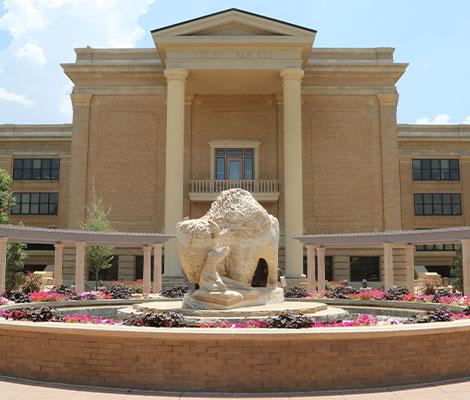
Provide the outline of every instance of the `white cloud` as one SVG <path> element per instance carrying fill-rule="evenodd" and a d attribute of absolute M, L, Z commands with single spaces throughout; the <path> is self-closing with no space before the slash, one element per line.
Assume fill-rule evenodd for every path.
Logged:
<path fill-rule="evenodd" d="M 443 125 L 452 123 L 450 121 L 451 118 L 450 115 L 444 113 L 436 115 L 434 118 L 425 117 L 419 118 L 416 122 L 416 124 L 438 124 Z"/>
<path fill-rule="evenodd" d="M 90 46 L 96 48 L 125 47 L 135 47 L 137 43 L 146 33 L 140 25 L 140 17 L 146 13 L 154 0 L 3 0 L 4 14 L 0 18 L 0 29 L 8 32 L 12 39 L 8 47 L 0 51 L 0 70 L 3 65 L 4 71 L 0 76 L 0 87 L 7 87 L 23 94 L 25 99 L 34 98 L 37 104 L 30 113 L 24 113 L 21 107 L 0 110 L 0 122 L 43 123 L 59 121 L 63 122 L 65 118 L 71 118 L 68 94 L 71 88 L 63 89 L 70 82 L 60 67 L 60 63 L 73 62 L 75 58 L 74 48 Z"/>
<path fill-rule="evenodd" d="M 14 102 L 26 106 L 31 106 L 35 103 L 26 97 L 26 96 L 10 92 L 3 88 L 0 88 L 0 101 Z"/>
<path fill-rule="evenodd" d="M 38 64 L 43 69 L 47 62 L 42 48 L 32 43 L 27 43 L 16 51 L 16 55 L 21 58 L 24 58 L 28 60 Z"/>
<path fill-rule="evenodd" d="M 465 118 L 463 122 L 465 124 L 470 124 L 470 115 L 466 117 Z"/>

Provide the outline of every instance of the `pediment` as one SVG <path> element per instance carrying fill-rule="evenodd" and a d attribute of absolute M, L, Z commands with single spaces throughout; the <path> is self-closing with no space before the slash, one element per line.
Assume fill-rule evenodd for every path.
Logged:
<path fill-rule="evenodd" d="M 316 32 L 312 29 L 307 28 L 244 11 L 236 9 L 230 9 L 209 15 L 157 29 L 151 31 L 155 39 L 159 37 L 196 36 L 314 36 Z"/>

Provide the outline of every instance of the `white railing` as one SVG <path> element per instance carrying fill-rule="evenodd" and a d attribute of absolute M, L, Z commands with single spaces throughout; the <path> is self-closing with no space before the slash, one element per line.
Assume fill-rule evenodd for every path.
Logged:
<path fill-rule="evenodd" d="M 255 193 L 279 193 L 279 182 L 276 180 L 190 180 L 190 192 L 195 193 L 215 193 L 234 188 L 240 188 Z"/>

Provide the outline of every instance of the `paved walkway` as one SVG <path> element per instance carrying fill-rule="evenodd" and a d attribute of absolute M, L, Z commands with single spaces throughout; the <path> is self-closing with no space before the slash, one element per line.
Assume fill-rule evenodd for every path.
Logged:
<path fill-rule="evenodd" d="M 78 386 L 52 384 L 48 385 L 36 382 L 6 378 L 0 377 L 0 400 L 147 400 L 152 399 L 173 400 L 180 399 L 184 400 L 194 399 L 201 400 L 205 398 L 237 398 L 254 399 L 267 398 L 309 400 L 441 400 L 470 400 L 470 379 L 442 383 L 424 386 L 412 386 L 396 388 L 391 388 L 374 391 L 327 392 L 299 395 L 247 395 L 243 396 L 223 395 L 197 395 L 185 394 L 165 395 L 149 392 L 142 392 L 130 390 L 123 391 L 108 389 L 100 389 Z"/>

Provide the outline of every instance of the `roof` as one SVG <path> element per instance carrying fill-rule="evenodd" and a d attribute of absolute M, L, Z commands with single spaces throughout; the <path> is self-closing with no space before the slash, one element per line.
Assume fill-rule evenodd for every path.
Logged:
<path fill-rule="evenodd" d="M 405 245 L 410 244 L 414 245 L 423 244 L 435 244 L 456 243 L 466 239 L 470 239 L 470 226 L 464 226 L 460 227 L 456 227 L 436 229 L 414 230 L 387 231 L 379 232 L 366 232 L 331 234 L 305 235 L 298 235 L 293 237 L 306 245 L 322 246 L 329 248 L 371 247 L 380 247 L 386 244 Z"/>
<path fill-rule="evenodd" d="M 130 246 L 142 246 L 158 244 L 163 244 L 168 240 L 174 238 L 174 235 L 158 233 L 140 233 L 118 232 L 96 232 L 80 230 L 56 229 L 35 227 L 16 225 L 0 225 L 0 237 L 5 237 L 14 242 L 37 243 L 48 243 L 46 244 L 56 243 L 73 244 L 77 242 L 83 242 L 94 245 L 105 245 L 125 247 Z"/>
<path fill-rule="evenodd" d="M 236 8 L 231 8 L 209 14 L 199 17 L 166 26 L 151 30 L 151 33 L 153 33 L 161 31 L 193 22 L 201 20 L 207 18 L 231 12 L 236 12 L 256 17 L 265 19 L 270 21 L 287 25 L 296 28 L 304 30 L 315 33 L 317 32 L 316 30 L 295 24 L 280 20 L 247 11 Z"/>

